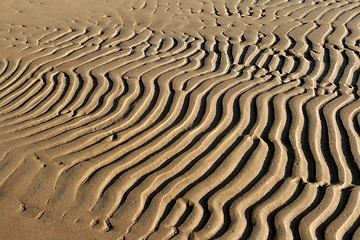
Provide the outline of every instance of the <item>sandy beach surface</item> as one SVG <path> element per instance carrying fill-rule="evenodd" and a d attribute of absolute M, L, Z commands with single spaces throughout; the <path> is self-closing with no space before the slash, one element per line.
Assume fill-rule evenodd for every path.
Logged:
<path fill-rule="evenodd" d="M 1 0 L 0 8 L 0 240 L 82 240 L 243 239 L 360 239 L 360 58 L 360 2 L 355 0 L 84 0 Z"/>

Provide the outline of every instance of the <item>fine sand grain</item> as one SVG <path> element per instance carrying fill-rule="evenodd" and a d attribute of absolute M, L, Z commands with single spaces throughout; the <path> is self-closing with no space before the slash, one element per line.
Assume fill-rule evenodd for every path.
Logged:
<path fill-rule="evenodd" d="M 0 240 L 47 240 L 194 239 L 360 239 L 360 58 L 360 4 L 358 0 L 242 0 L 1 0 L 0 6 Z"/>

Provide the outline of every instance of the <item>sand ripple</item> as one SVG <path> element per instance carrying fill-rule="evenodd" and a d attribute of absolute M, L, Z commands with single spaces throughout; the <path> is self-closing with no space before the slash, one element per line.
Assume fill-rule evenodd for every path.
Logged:
<path fill-rule="evenodd" d="M 127 239 L 274 239 L 348 239 L 359 235 L 360 159 L 359 3 L 355 1 L 192 1 L 129 1 L 101 17 L 76 21 L 60 27 L 33 28 L 12 24 L 2 26 L 14 34 L 0 41 L 7 46 L 0 64 L 0 162 L 1 204 L 12 211 L 44 222 L 61 221 L 94 228 Z"/>

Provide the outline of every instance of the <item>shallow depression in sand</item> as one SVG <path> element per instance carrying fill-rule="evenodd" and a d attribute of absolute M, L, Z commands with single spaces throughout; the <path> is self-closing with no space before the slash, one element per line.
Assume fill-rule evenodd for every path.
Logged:
<path fill-rule="evenodd" d="M 0 236 L 12 239 L 310 239 L 360 239 L 360 187 L 360 97 L 359 42 L 360 5 L 358 1 L 266 0 L 249 1 L 223 0 L 199 1 L 195 0 L 59 1 L 42 0 L 20 1 L 5 1 L 0 4 L 3 14 L 0 19 L 0 223 L 7 223 L 6 231 L 0 229 Z"/>

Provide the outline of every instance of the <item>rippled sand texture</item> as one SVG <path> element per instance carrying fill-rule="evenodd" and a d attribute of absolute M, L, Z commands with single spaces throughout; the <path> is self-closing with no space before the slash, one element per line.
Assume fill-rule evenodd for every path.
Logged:
<path fill-rule="evenodd" d="M 76 228 L 73 239 L 88 239 L 80 234 L 91 230 L 103 239 L 303 239 L 360 239 L 360 102 L 359 57 L 360 1 L 264 0 L 200 0 L 52 1 L 48 0 L 12 1 L 7 0 L 0 3 L 0 9 L 4 14 L 0 19 L 0 212 L 34 223 L 46 235 L 47 226 L 58 224 Z"/>

